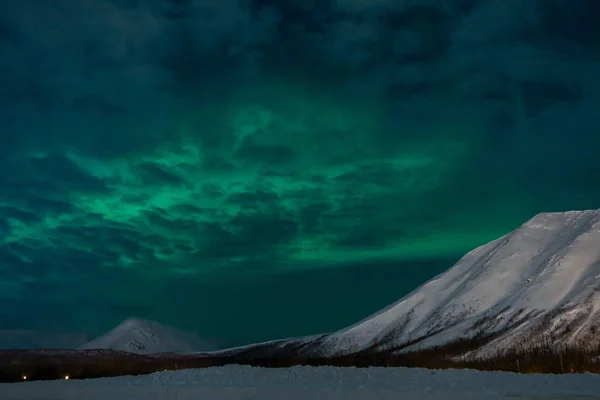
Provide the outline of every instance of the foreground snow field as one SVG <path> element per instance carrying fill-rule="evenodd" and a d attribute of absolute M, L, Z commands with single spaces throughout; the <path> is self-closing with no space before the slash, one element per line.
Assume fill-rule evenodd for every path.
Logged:
<path fill-rule="evenodd" d="M 84 399 L 89 400 L 104 399 L 117 400 L 182 399 L 247 400 L 270 399 L 351 400 L 368 399 L 439 400 L 468 399 L 600 399 L 600 376 L 591 374 L 579 375 L 521 375 L 512 373 L 459 370 L 434 371 L 422 369 L 392 368 L 369 368 L 299 367 L 276 369 L 267 369 L 242 366 L 228 366 L 222 367 L 157 373 L 143 376 L 61 381 L 33 382 L 10 384 L 0 384 L 0 400 L 67 400 Z"/>

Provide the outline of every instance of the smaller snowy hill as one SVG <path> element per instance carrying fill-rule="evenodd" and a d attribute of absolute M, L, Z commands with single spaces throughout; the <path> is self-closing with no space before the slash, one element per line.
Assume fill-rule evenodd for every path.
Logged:
<path fill-rule="evenodd" d="M 78 349 L 107 349 L 120 350 L 138 354 L 164 353 L 167 352 L 196 352 L 216 350 L 216 346 L 202 339 L 195 333 L 181 330 L 152 321 L 135 318 L 129 318 L 107 333 L 79 347 Z"/>

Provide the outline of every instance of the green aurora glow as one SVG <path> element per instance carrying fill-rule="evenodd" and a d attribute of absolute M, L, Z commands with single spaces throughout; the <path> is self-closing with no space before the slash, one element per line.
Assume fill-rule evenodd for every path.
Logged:
<path fill-rule="evenodd" d="M 526 37 L 524 28 L 533 23 L 541 34 L 548 34 L 540 20 L 517 21 L 503 29 L 523 35 L 518 41 L 484 30 L 492 4 L 458 11 L 483 20 L 459 19 L 447 9 L 425 8 L 423 25 L 417 22 L 385 31 L 378 13 L 386 0 L 359 10 L 356 2 L 329 4 L 334 20 L 318 40 L 298 31 L 280 32 L 288 42 L 306 46 L 303 53 L 278 45 L 277 20 L 319 19 L 307 0 L 306 15 L 290 15 L 285 0 L 257 17 L 244 1 L 222 15 L 241 19 L 220 31 L 231 50 L 224 55 L 209 43 L 215 32 L 194 31 L 201 16 L 192 13 L 174 28 L 157 1 L 141 2 L 137 8 L 106 0 L 90 1 L 97 15 L 96 25 L 83 29 L 77 17 L 48 37 L 30 35 L 21 17 L 25 6 L 0 5 L 0 14 L 14 17 L 0 23 L 15 39 L 0 39 L 0 51 L 13 54 L 11 65 L 0 64 L 4 76 L 29 77 L 0 82 L 7 89 L 2 112 L 0 202 L 0 322 L 0 328 L 50 328 L 98 333 L 133 315 L 181 326 L 230 345 L 338 329 L 390 303 L 449 266 L 464 253 L 506 233 L 538 212 L 599 207 L 600 201 L 598 150 L 600 138 L 598 61 L 585 52 L 597 44 L 580 41 L 581 52 L 562 57 Z M 40 12 L 33 16 L 41 32 L 49 32 L 54 15 L 35 0 L 22 1 Z M 183 46 L 178 29 L 190 35 L 200 53 L 169 53 L 173 39 Z M 87 45 L 75 32 L 90 40 L 106 37 L 92 60 L 64 48 L 83 49 Z M 428 35 L 429 47 L 420 47 L 401 35 L 412 33 Z M 59 9 L 76 17 L 81 10 L 61 0 Z M 433 36 L 446 44 L 443 53 L 432 53 Z M 443 17 L 450 24 L 441 32 L 430 20 Z M 478 32 L 481 43 L 467 41 L 466 32 Z M 118 46 L 123 40 L 131 46 L 132 55 Z M 414 44 L 420 57 L 406 56 Z M 360 23 L 353 16 L 357 11 L 367 16 Z M 507 2 L 519 13 L 520 2 Z M 108 22 L 126 20 L 124 27 Z M 415 11 L 398 9 L 398 16 Z"/>

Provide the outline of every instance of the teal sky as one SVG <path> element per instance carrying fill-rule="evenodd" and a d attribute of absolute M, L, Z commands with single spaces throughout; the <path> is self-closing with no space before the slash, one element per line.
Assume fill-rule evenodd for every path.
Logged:
<path fill-rule="evenodd" d="M 600 29 L 592 16 L 600 13 L 598 2 L 582 0 L 575 6 L 552 0 L 471 1 L 239 0 L 90 0 L 86 2 L 23 0 L 0 4 L 0 200 L 0 329 L 37 328 L 97 334 L 133 315 L 192 330 L 227 345 L 335 330 L 362 318 L 397 299 L 450 266 L 468 250 L 503 235 L 538 212 L 600 207 Z"/>

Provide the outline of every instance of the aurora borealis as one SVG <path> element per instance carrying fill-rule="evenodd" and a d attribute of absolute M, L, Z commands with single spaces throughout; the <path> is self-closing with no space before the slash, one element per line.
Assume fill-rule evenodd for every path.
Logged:
<path fill-rule="evenodd" d="M 0 4 L 0 329 L 51 328 L 73 332 L 99 333 L 134 315 L 196 331 L 228 345 L 336 330 L 390 303 L 447 268 L 466 251 L 504 234 L 538 212 L 600 207 L 600 31 L 593 16 L 600 13 L 598 1 L 524 0 L 370 0 L 19 0 Z"/>

